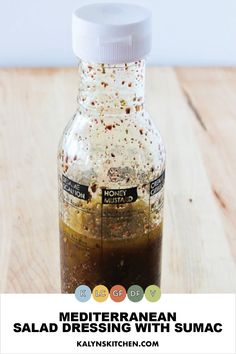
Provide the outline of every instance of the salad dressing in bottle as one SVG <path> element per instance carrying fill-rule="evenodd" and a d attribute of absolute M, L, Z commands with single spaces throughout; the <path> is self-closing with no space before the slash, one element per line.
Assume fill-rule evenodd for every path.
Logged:
<path fill-rule="evenodd" d="M 161 136 L 146 110 L 144 95 L 145 71 L 145 57 L 151 48 L 151 26 L 150 13 L 147 9 L 134 5 L 108 3 L 88 5 L 80 8 L 73 14 L 73 49 L 79 60 L 79 80 L 78 108 L 76 113 L 65 129 L 59 145 L 58 158 L 59 198 L 59 212 L 62 292 L 72 293 L 81 283 L 92 287 L 102 283 L 110 289 L 113 285 L 120 284 L 127 288 L 134 283 L 143 287 L 153 284 L 160 286 L 163 210 L 163 191 L 165 176 L 165 153 Z"/>

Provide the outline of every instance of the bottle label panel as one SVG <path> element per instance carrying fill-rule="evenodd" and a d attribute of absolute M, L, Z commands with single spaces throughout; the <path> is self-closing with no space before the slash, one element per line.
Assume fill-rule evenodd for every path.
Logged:
<path fill-rule="evenodd" d="M 132 203 L 136 201 L 138 197 L 137 192 L 137 187 L 131 187 L 133 188 L 121 189 L 102 189 L 102 204 L 121 204 Z"/>
<path fill-rule="evenodd" d="M 160 176 L 156 179 L 151 182 L 150 183 L 150 196 L 154 196 L 156 194 L 163 188 L 165 180 L 165 169 Z"/>
<path fill-rule="evenodd" d="M 65 191 L 74 197 L 84 200 L 88 200 L 89 198 L 88 186 L 84 185 L 81 184 L 73 181 L 64 175 L 62 175 L 62 186 L 64 191 Z"/>

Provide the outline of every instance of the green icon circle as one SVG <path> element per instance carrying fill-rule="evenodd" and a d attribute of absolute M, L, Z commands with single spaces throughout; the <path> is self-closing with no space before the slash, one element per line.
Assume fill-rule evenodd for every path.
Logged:
<path fill-rule="evenodd" d="M 161 289 L 156 285 L 149 285 L 145 290 L 145 296 L 148 301 L 152 302 L 156 302 L 160 299 L 161 295 Z"/>
<path fill-rule="evenodd" d="M 129 300 L 133 302 L 137 302 L 141 301 L 144 295 L 144 292 L 141 286 L 137 285 L 133 285 L 131 286 L 130 286 L 127 292 L 127 296 L 129 299 Z"/>

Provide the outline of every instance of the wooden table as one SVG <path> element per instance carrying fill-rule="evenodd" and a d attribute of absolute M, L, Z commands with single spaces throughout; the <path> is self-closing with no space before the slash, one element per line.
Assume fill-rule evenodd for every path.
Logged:
<path fill-rule="evenodd" d="M 178 69 L 153 67 L 148 69 L 147 78 L 147 96 L 149 110 L 160 129 L 165 141 L 167 152 L 167 166 L 162 285 L 163 292 L 177 293 L 188 292 L 192 293 L 209 292 L 236 292 L 236 274 L 234 261 L 236 257 L 236 69 Z M 0 179 L 1 183 L 0 204 L 0 292 L 59 292 L 59 248 L 58 244 L 56 151 L 59 138 L 66 123 L 75 111 L 78 77 L 75 69 L 0 69 Z"/>

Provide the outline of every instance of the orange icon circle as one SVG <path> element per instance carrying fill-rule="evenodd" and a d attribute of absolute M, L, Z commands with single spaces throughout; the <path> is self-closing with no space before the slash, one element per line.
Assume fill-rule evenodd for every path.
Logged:
<path fill-rule="evenodd" d="M 116 302 L 120 302 L 124 300 L 126 296 L 126 289 L 121 285 L 116 285 L 112 287 L 110 291 L 110 296 L 112 300 Z"/>

